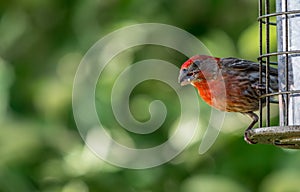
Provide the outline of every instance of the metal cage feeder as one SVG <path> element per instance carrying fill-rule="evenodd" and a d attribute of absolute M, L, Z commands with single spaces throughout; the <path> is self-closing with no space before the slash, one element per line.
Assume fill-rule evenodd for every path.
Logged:
<path fill-rule="evenodd" d="M 260 83 L 265 82 L 266 94 L 261 95 L 259 113 L 260 117 L 259 124 L 259 128 L 253 129 L 248 131 L 249 138 L 253 143 L 266 144 L 270 144 L 286 148 L 300 149 L 300 26 L 300 1 L 290 0 L 276 0 L 276 2 L 267 0 L 259 0 L 259 15 L 258 20 L 259 24 L 260 46 L 259 55 L 258 59 L 260 64 Z M 278 70 L 278 82 L 279 88 L 278 92 L 272 93 L 268 92 L 270 75 L 269 72 L 269 66 L 275 66 Z M 271 120 L 270 115 L 271 110 L 270 105 L 274 96 L 278 97 L 279 117 L 279 126 L 271 126 L 270 123 Z M 276 28 L 276 39 L 270 37 L 272 28 Z M 271 45 L 275 45 L 277 44 L 277 51 L 271 51 Z M 262 76 L 262 67 L 265 67 L 266 73 L 265 77 Z M 265 102 L 265 110 L 263 110 L 263 99 Z"/>

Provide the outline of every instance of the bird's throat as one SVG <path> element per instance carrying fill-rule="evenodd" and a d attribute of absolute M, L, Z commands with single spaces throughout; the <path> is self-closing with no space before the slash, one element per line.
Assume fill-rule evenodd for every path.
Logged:
<path fill-rule="evenodd" d="M 212 105 L 212 96 L 210 91 L 210 87 L 206 81 L 203 81 L 199 82 L 194 82 L 192 83 L 194 87 L 196 87 L 199 93 L 199 94 L 204 101 L 210 105 Z"/>

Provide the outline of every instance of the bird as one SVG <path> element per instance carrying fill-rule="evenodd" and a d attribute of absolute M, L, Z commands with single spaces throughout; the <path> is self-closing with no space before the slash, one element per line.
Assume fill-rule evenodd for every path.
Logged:
<path fill-rule="evenodd" d="M 259 64 L 255 62 L 243 59 L 231 57 L 224 58 L 220 58 L 207 55 L 194 55 L 182 64 L 179 73 L 178 81 L 182 87 L 183 86 L 190 84 L 194 86 L 197 89 L 200 96 L 207 104 L 221 111 L 232 112 L 238 112 L 248 116 L 252 119 L 252 121 L 246 130 L 244 136 L 245 141 L 251 144 L 255 143 L 249 139 L 247 135 L 247 131 L 253 128 L 259 119 L 258 115 L 254 112 L 259 109 L 259 101 L 261 96 L 267 93 L 273 93 L 278 91 L 278 69 L 269 66 L 268 71 L 269 76 L 268 81 L 268 90 L 266 90 L 266 68 L 264 64 L 261 70 L 262 80 L 260 84 L 259 79 L 260 74 L 259 69 Z M 262 104 L 265 105 L 266 100 L 262 98 Z"/>

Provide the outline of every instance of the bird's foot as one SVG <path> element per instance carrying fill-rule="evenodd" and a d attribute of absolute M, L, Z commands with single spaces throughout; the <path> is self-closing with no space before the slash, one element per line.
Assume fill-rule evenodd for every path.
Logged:
<path fill-rule="evenodd" d="M 250 139 L 249 137 L 249 133 L 250 129 L 248 130 L 246 130 L 244 134 L 244 140 L 249 144 L 256 144 L 257 142 Z"/>
<path fill-rule="evenodd" d="M 257 122 L 259 119 L 259 117 L 253 112 L 246 112 L 248 113 L 243 113 L 247 115 L 253 120 L 246 130 L 244 134 L 244 140 L 249 144 L 256 144 L 257 142 L 250 139 L 250 133 L 253 127 Z"/>

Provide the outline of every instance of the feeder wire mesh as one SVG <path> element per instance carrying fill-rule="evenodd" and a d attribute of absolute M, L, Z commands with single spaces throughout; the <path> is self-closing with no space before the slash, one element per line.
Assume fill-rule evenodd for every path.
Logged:
<path fill-rule="evenodd" d="M 300 107 L 300 90 L 290 85 L 296 80 L 300 85 L 300 79 L 294 78 L 291 77 L 292 65 L 298 65 L 299 67 L 298 75 L 300 75 L 300 63 L 293 63 L 291 58 L 298 57 L 300 59 L 300 29 L 297 29 L 299 33 L 299 42 L 295 42 L 295 35 L 291 34 L 295 32 L 292 23 L 292 18 L 296 18 L 300 25 L 300 2 L 293 0 L 277 0 L 276 2 L 267 0 L 259 0 L 258 4 L 259 12 L 258 23 L 259 21 L 259 55 L 258 60 L 260 64 L 259 72 L 260 76 L 259 83 L 265 87 L 266 94 L 261 95 L 259 111 L 260 117 L 259 124 L 259 128 L 255 129 L 249 130 L 249 138 L 255 143 L 273 144 L 283 147 L 300 149 L 300 125 L 294 123 L 290 120 L 295 118 L 295 108 L 291 108 L 291 99 L 298 99 L 298 103 Z M 270 105 L 275 95 L 279 98 L 280 126 L 270 126 L 271 122 L 270 113 L 271 112 Z M 273 66 L 279 70 L 279 88 L 278 92 L 269 93 L 270 79 L 270 66 Z M 290 45 L 294 43 L 299 45 L 296 49 Z M 273 33 L 277 30 L 276 34 L 277 38 L 273 38 Z M 265 114 L 263 110 L 264 105 L 266 107 Z M 298 123 L 300 120 L 300 113 L 298 116 Z M 294 4 L 290 5 L 292 1 Z M 275 46 L 276 50 L 273 50 Z"/>

